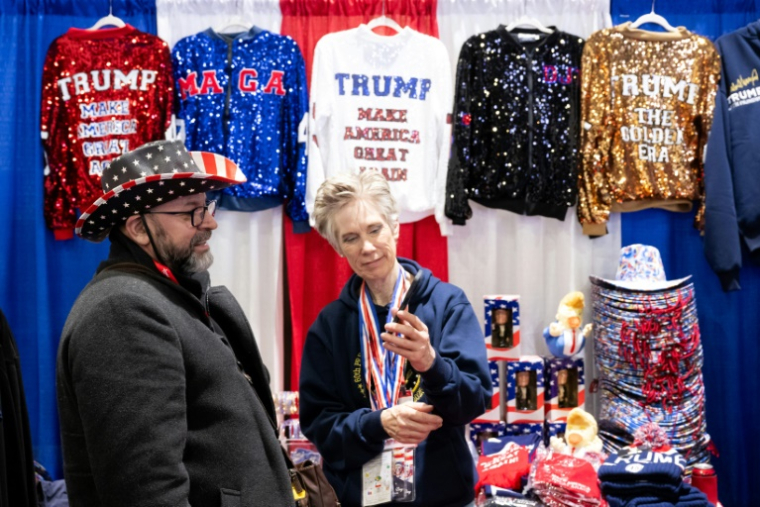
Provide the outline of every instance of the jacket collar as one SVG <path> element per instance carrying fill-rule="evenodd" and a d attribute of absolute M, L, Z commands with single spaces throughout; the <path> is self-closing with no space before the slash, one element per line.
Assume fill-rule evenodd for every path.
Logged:
<path fill-rule="evenodd" d="M 516 28 L 509 33 L 504 25 L 500 25 L 497 30 L 499 31 L 513 48 L 518 49 L 522 52 L 526 52 L 532 47 L 534 52 L 539 53 L 544 52 L 546 48 L 552 47 L 557 39 L 566 34 L 557 30 L 555 26 L 547 27 L 553 30 L 551 34 L 546 34 L 535 29 Z M 530 34 L 540 36 L 540 39 L 535 42 L 528 43 L 524 43 L 519 40 L 518 34 Z"/>
<path fill-rule="evenodd" d="M 126 262 L 138 264 L 148 269 L 164 279 L 162 274 L 158 271 L 151 257 L 138 245 L 130 239 L 117 227 L 112 230 L 109 236 L 111 246 L 108 259 L 104 261 L 98 266 L 97 273 L 112 265 Z M 210 277 L 207 271 L 196 274 L 190 274 L 179 272 L 173 272 L 180 286 L 200 300 L 210 284 Z"/>
<path fill-rule="evenodd" d="M 419 301 L 428 298 L 433 289 L 439 282 L 428 269 L 423 268 L 416 262 L 412 260 L 398 257 L 398 260 L 403 269 L 414 275 L 421 269 L 423 273 L 419 289 L 410 303 L 410 308 L 415 308 Z M 362 280 L 358 275 L 353 274 L 340 293 L 339 300 L 353 309 L 357 307 Z"/>

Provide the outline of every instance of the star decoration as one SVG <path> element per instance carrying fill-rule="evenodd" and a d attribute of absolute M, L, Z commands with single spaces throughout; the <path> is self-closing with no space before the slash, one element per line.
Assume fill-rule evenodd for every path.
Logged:
<path fill-rule="evenodd" d="M 182 164 L 184 165 L 183 166 L 186 168 L 188 167 L 188 163 L 186 162 Z"/>
<path fill-rule="evenodd" d="M 173 195 L 174 193 L 173 189 L 172 191 L 171 189 L 168 193 L 170 194 L 168 195 Z"/>
<path fill-rule="evenodd" d="M 158 146 L 158 151 L 163 151 L 163 146 L 161 145 Z"/>
<path fill-rule="evenodd" d="M 116 175 L 114 175 L 113 178 L 114 181 L 117 181 L 118 180 L 118 176 Z"/>
<path fill-rule="evenodd" d="M 143 177 L 144 177 L 148 174 L 144 171 L 143 171 L 139 174 Z"/>
<path fill-rule="evenodd" d="M 193 188 L 189 189 L 189 192 L 194 192 L 195 190 L 196 189 Z"/>
<path fill-rule="evenodd" d="M 153 157 L 152 153 L 147 153 L 146 155 L 146 159 L 149 160 Z"/>
<path fill-rule="evenodd" d="M 138 195 L 139 196 L 136 196 L 135 200 L 138 201 L 142 200 L 140 199 L 142 198 Z"/>
<path fill-rule="evenodd" d="M 126 173 L 126 167 L 123 167 L 122 169 L 122 173 Z"/>
<path fill-rule="evenodd" d="M 169 162 L 171 160 L 169 156 L 168 156 L 164 158 L 165 162 Z"/>
<path fill-rule="evenodd" d="M 177 149 L 179 150 L 176 150 L 176 153 L 178 156 L 181 155 L 181 150 Z"/>
<path fill-rule="evenodd" d="M 184 186 L 187 184 L 184 182 L 180 182 L 180 186 Z"/>
<path fill-rule="evenodd" d="M 139 160 L 134 160 L 133 163 L 133 165 L 138 166 L 139 164 Z"/>
<path fill-rule="evenodd" d="M 130 207 L 129 206 L 129 203 L 126 203 L 126 202 L 122 205 L 126 208 Z"/>
<path fill-rule="evenodd" d="M 161 198 L 157 198 L 157 202 L 162 202 L 163 199 Z"/>
<path fill-rule="evenodd" d="M 117 212 L 116 208 L 115 210 L 114 208 L 112 211 L 112 214 L 116 214 Z"/>
<path fill-rule="evenodd" d="M 152 194 L 154 190 L 150 188 L 149 188 L 146 190 L 148 194 Z"/>

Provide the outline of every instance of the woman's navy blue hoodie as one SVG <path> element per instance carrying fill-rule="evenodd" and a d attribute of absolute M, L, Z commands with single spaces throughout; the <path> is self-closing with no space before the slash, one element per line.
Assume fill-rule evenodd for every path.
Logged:
<path fill-rule="evenodd" d="M 410 303 L 410 310 L 427 325 L 436 356 L 432 368 L 421 375 L 420 387 L 414 392 L 414 399 L 435 406 L 434 412 L 442 417 L 444 424 L 417 447 L 415 458 L 415 478 L 416 500 L 399 506 L 460 507 L 472 502 L 474 496 L 475 468 L 465 439 L 464 426 L 484 412 L 492 390 L 482 329 L 472 307 L 461 289 L 441 281 L 411 260 L 399 259 L 402 267 L 413 274 L 422 269 L 421 289 Z M 361 473 L 363 464 L 379 454 L 388 436 L 380 422 L 381 411 L 371 411 L 361 367 L 358 309 L 358 295 L 362 279 L 353 274 L 337 299 L 324 308 L 310 329 L 305 344 L 300 375 L 300 418 L 302 431 L 316 445 L 324 460 L 324 470 L 344 506 L 361 506 Z"/>
<path fill-rule="evenodd" d="M 755 22 L 743 28 L 719 38 L 716 45 L 721 57 L 721 77 L 712 127 L 708 142 L 705 163 L 705 254 L 710 265 L 720 278 L 724 291 L 739 290 L 739 272 L 742 262 L 742 237 L 754 259 L 760 260 L 760 172 L 760 158 L 758 151 L 760 140 L 760 22 Z"/>

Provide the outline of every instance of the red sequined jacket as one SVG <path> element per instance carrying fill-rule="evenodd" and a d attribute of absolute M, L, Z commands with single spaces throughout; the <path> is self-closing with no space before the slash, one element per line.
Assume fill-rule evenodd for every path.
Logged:
<path fill-rule="evenodd" d="M 116 157 L 147 142 L 163 138 L 171 120 L 173 93 L 171 62 L 168 45 L 156 36 L 139 31 L 130 25 L 119 28 L 91 31 L 73 28 L 52 42 L 47 54 L 43 74 L 41 116 L 41 132 L 47 160 L 44 183 L 45 194 L 44 213 L 48 226 L 53 229 L 56 239 L 71 239 L 77 217 L 75 209 L 86 210 L 102 193 L 100 180 L 102 171 Z"/>

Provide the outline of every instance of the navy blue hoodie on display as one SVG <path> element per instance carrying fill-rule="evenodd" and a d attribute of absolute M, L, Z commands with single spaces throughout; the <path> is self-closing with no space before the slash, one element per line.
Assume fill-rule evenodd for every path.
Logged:
<path fill-rule="evenodd" d="M 721 57 L 721 76 L 712 129 L 708 142 L 705 163 L 705 253 L 710 266 L 718 275 L 725 291 L 740 290 L 739 276 L 742 260 L 741 237 L 755 260 L 760 260 L 760 157 L 758 151 L 760 136 L 760 22 L 755 22 L 743 28 L 719 38 L 716 45 Z"/>
<path fill-rule="evenodd" d="M 464 426 L 484 412 L 492 389 L 483 334 L 480 323 L 463 291 L 434 277 L 430 271 L 409 260 L 398 259 L 403 268 L 414 275 L 422 268 L 423 275 L 419 292 L 411 300 L 409 309 L 427 325 L 436 356 L 432 368 L 421 375 L 421 382 L 414 392 L 414 399 L 435 406 L 434 413 L 442 417 L 444 425 L 416 447 L 415 459 L 415 501 L 398 506 L 461 507 L 473 501 L 476 470 L 465 439 Z M 388 436 L 381 424 L 381 411 L 372 411 L 362 373 L 359 332 L 358 295 L 362 280 L 354 274 L 343 289 L 338 299 L 324 308 L 310 329 L 305 344 L 300 375 L 300 421 L 304 433 L 317 447 L 324 459 L 324 470 L 344 506 L 361 506 L 362 466 L 380 453 Z M 376 308 L 381 322 L 389 309 Z"/>

